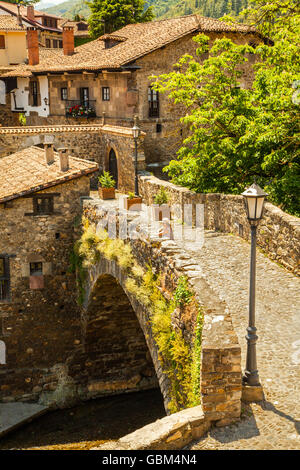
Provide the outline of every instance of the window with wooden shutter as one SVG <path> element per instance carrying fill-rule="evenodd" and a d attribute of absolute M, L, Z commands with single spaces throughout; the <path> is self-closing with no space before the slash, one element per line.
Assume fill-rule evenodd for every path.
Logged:
<path fill-rule="evenodd" d="M 89 104 L 89 88 L 85 87 L 81 87 L 80 90 L 80 101 L 81 105 L 87 106 L 88 108 Z"/>
<path fill-rule="evenodd" d="M 35 107 L 40 106 L 41 104 L 41 98 L 40 94 L 39 83 L 37 80 L 32 80 L 34 81 L 30 81 L 29 103 L 30 106 Z"/>
<path fill-rule="evenodd" d="M 0 35 L 0 49 L 5 49 L 5 37 L 4 35 Z"/>

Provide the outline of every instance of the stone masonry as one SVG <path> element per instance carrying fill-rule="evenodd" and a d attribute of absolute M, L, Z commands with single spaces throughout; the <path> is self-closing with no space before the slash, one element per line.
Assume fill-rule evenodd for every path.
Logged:
<path fill-rule="evenodd" d="M 118 175 L 119 184 L 118 189 L 125 191 L 134 191 L 134 143 L 131 128 L 120 127 L 96 124 L 97 125 L 86 125 L 40 126 L 12 127 L 0 128 L 0 158 L 33 145 L 42 146 L 51 139 L 56 149 L 62 147 L 67 148 L 69 153 L 74 156 L 97 162 L 99 166 L 100 174 L 104 170 L 108 170 L 108 162 L 110 149 L 114 149 L 116 155 L 118 164 Z M 139 170 L 145 170 L 145 159 L 143 151 L 143 145 L 144 134 L 142 133 L 139 139 L 138 150 L 138 166 Z M 94 186 L 97 187 L 97 178 L 94 177 Z"/>

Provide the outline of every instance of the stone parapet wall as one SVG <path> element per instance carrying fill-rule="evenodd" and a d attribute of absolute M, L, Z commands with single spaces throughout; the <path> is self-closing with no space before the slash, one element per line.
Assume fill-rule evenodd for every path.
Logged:
<path fill-rule="evenodd" d="M 206 229 L 216 230 L 224 232 L 236 234 L 247 240 L 250 240 L 250 229 L 244 205 L 243 197 L 238 195 L 220 194 L 216 193 L 198 194 L 183 187 L 178 186 L 151 176 L 140 176 L 140 191 L 146 204 L 153 204 L 154 197 L 161 187 L 165 188 L 169 196 L 169 201 L 171 209 L 179 205 L 183 208 L 184 204 L 192 204 L 194 207 L 197 204 L 204 204 L 204 223 Z M 300 219 L 290 215 L 270 203 L 266 203 L 265 206 L 264 216 L 258 227 L 257 243 L 271 259 L 275 260 L 294 273 L 299 275 L 300 271 Z"/>

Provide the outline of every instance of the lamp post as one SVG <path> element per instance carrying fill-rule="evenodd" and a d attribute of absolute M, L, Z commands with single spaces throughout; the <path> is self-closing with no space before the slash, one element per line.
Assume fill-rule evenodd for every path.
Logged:
<path fill-rule="evenodd" d="M 251 249 L 250 272 L 249 306 L 249 321 L 246 338 L 247 342 L 247 353 L 245 373 L 243 377 L 243 382 L 250 386 L 258 386 L 260 385 L 257 367 L 256 352 L 256 343 L 257 339 L 255 323 L 255 289 L 256 267 L 256 237 L 258 224 L 261 219 L 263 214 L 264 200 L 267 195 L 255 182 L 248 188 L 242 194 L 244 198 L 246 207 L 248 220 L 250 225 L 251 233 Z"/>
<path fill-rule="evenodd" d="M 135 116 L 134 119 L 134 125 L 132 129 L 133 136 L 135 144 L 135 196 L 139 196 L 138 181 L 138 168 L 137 156 L 138 158 L 137 151 L 137 142 L 140 135 L 140 129 L 137 124 L 137 116 Z"/>

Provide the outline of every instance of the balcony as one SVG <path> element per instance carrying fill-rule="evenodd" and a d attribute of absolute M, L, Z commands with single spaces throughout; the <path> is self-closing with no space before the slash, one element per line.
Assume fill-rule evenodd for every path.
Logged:
<path fill-rule="evenodd" d="M 96 117 L 95 104 L 96 106 L 96 100 L 83 100 L 85 101 L 77 100 L 69 100 L 67 101 L 66 102 L 65 113 L 66 117 L 83 118 L 89 118 Z"/>

